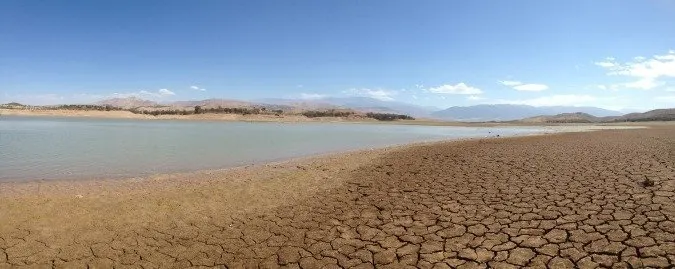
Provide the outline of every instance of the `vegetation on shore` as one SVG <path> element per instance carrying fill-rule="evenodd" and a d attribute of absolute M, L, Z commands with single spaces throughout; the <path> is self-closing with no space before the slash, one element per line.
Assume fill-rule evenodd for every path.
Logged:
<path fill-rule="evenodd" d="M 0 108 L 9 109 L 53 110 L 103 111 L 128 111 L 135 114 L 158 116 L 163 115 L 186 115 L 209 114 L 227 114 L 250 115 L 272 115 L 276 116 L 287 115 L 301 115 L 309 118 L 332 117 L 340 117 L 369 118 L 381 121 L 410 120 L 416 119 L 408 115 L 395 114 L 389 113 L 377 113 L 369 112 L 364 114 L 352 110 L 344 109 L 312 110 L 293 113 L 278 109 L 269 109 L 265 107 L 204 107 L 200 106 L 188 107 L 163 107 L 159 106 L 153 107 L 145 107 L 125 108 L 109 105 L 68 105 L 46 106 L 29 106 L 17 103 L 0 104 Z"/>

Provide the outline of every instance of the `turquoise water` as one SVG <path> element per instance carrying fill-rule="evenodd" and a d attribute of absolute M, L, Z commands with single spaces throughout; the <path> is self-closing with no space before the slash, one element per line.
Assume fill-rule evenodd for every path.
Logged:
<path fill-rule="evenodd" d="M 495 134 L 510 135 L 542 132 L 536 128 L 477 128 L 397 125 L 321 123 L 263 123 L 133 120 L 117 119 L 55 118 L 1 116 L 0 121 L 0 181 L 50 180 L 59 179 L 114 178 L 140 176 L 152 174 L 222 168 L 338 151 L 369 148 L 416 142 L 472 137 L 482 137 Z"/>

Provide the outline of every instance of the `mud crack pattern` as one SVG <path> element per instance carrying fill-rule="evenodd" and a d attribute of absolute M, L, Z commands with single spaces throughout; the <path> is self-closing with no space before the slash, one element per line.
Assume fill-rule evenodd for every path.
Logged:
<path fill-rule="evenodd" d="M 19 230 L 0 236 L 0 268 L 28 265 L 63 268 L 87 267 L 146 268 L 224 267 L 231 268 L 533 268 L 624 268 L 667 267 L 675 265 L 675 127 L 658 127 L 644 130 L 608 131 L 536 137 L 470 141 L 415 147 L 388 154 L 352 172 L 344 184 L 293 204 L 280 206 L 264 213 L 241 216 L 228 223 L 208 221 L 142 228 L 129 231 L 102 230 L 100 238 L 109 238 L 93 244 L 91 240 L 75 239 L 68 245 L 55 246 L 41 243 L 39 231 Z M 642 186 L 644 179 L 654 180 L 654 186 Z"/>

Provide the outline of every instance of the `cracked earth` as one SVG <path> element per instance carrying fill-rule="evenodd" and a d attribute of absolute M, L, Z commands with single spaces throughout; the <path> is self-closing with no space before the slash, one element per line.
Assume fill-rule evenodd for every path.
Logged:
<path fill-rule="evenodd" d="M 616 268 L 672 267 L 675 262 L 675 126 L 656 126 L 649 129 L 573 133 L 545 136 L 476 140 L 406 147 L 381 153 L 364 153 L 307 165 L 281 165 L 267 174 L 267 181 L 246 180 L 233 186 L 214 179 L 199 183 L 181 183 L 170 186 L 164 181 L 138 189 L 136 183 L 128 183 L 123 191 L 101 183 L 83 183 L 90 191 L 73 198 L 79 190 L 68 183 L 53 183 L 71 186 L 65 190 L 55 186 L 50 194 L 37 195 L 32 185 L 9 185 L 2 187 L 0 213 L 0 268 L 28 266 L 52 268 L 175 268 L 198 267 L 255 268 L 585 268 L 611 267 Z M 647 179 L 654 181 L 653 187 L 642 184 Z M 239 206 L 251 210 L 236 211 Z"/>

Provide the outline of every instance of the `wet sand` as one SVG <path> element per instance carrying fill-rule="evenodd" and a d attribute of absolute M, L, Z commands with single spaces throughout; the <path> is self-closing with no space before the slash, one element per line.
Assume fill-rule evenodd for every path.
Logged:
<path fill-rule="evenodd" d="M 183 268 L 189 267 L 270 268 L 450 268 L 513 268 L 525 266 L 561 268 L 630 267 L 666 267 L 675 263 L 675 125 L 654 125 L 649 129 L 618 130 L 436 143 L 340 154 L 232 169 L 119 180 L 103 180 L 9 183 L 0 183 L 0 268 L 24 265 L 64 268 L 108 268 L 112 267 Z M 654 186 L 643 186 L 644 179 L 654 180 Z"/>

